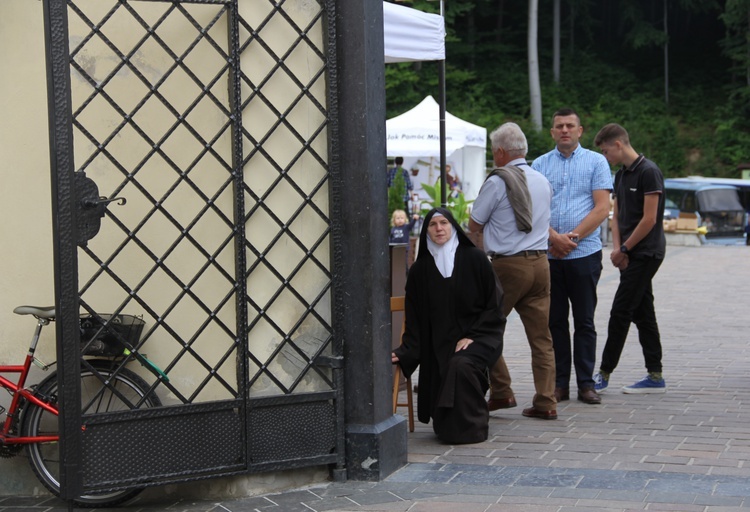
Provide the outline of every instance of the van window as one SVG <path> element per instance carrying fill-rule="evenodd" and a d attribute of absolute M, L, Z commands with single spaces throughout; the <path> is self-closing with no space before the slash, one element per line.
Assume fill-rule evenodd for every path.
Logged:
<path fill-rule="evenodd" d="M 695 197 L 695 193 L 691 191 L 685 193 L 683 205 L 682 210 L 688 212 L 692 212 L 696 211 L 697 207 Z"/>
<path fill-rule="evenodd" d="M 728 211 L 743 211 L 743 208 L 739 200 L 737 191 L 733 189 L 709 189 L 696 192 L 699 204 L 699 211 L 706 211 L 721 212 Z"/>
<path fill-rule="evenodd" d="M 677 189 L 673 189 L 667 188 L 666 191 L 665 206 L 670 208 L 674 208 L 678 210 L 687 211 L 695 211 L 693 210 L 686 210 L 683 204 L 683 200 L 686 195 L 692 193 L 692 191 L 688 191 Z"/>

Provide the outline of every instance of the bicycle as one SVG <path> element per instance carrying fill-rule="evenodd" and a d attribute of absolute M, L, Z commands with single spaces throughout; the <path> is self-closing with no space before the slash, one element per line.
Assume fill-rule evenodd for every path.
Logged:
<path fill-rule="evenodd" d="M 58 435 L 57 372 L 53 372 L 36 385 L 26 386 L 32 363 L 47 372 L 52 365 L 44 364 L 34 356 L 42 329 L 55 319 L 55 307 L 18 306 L 13 312 L 20 315 L 33 315 L 38 321 L 24 363 L 20 365 L 0 365 L 0 386 L 8 391 L 13 398 L 6 412 L 0 405 L 0 414 L 7 413 L 0 434 L 0 457 L 13 457 L 26 448 L 32 470 L 43 485 L 56 496 L 60 496 Z M 113 337 L 105 324 L 99 322 L 88 344 L 96 343 L 110 359 L 87 359 L 81 370 L 81 400 L 82 414 L 89 414 L 161 406 L 161 401 L 155 393 L 149 393 L 150 387 L 143 378 L 134 372 L 123 367 L 113 368 L 112 357 L 133 356 L 160 379 L 168 382 L 168 377 L 153 363 L 132 348 L 117 342 L 118 336 Z M 74 499 L 75 504 L 82 507 L 112 506 L 129 500 L 141 492 L 142 487 L 110 491 L 96 492 Z M 18 374 L 18 379 L 14 383 L 3 374 Z M 139 338 L 143 321 L 134 317 L 129 317 L 140 321 Z M 112 327 L 111 319 L 106 322 Z"/>

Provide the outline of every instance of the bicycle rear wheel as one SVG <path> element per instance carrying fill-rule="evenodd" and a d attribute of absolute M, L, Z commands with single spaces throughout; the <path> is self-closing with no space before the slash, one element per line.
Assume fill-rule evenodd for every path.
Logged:
<path fill-rule="evenodd" d="M 132 371 L 122 368 L 115 374 L 106 363 L 93 361 L 92 365 L 100 375 L 109 381 L 109 386 L 105 387 L 101 379 L 90 368 L 83 368 L 81 374 L 81 395 L 83 414 L 119 411 L 132 409 L 134 404 L 143 403 L 140 408 L 161 406 L 159 398 L 153 393 L 144 399 L 149 388 L 145 381 Z M 44 486 L 58 497 L 60 493 L 59 470 L 60 459 L 58 442 L 52 443 L 37 443 L 27 445 L 29 461 L 33 471 Z M 33 404 L 28 404 L 23 413 L 21 430 L 23 436 L 54 435 L 58 434 L 58 417 Z M 79 506 L 86 507 L 112 506 L 128 500 L 140 493 L 143 489 L 137 488 L 95 493 L 79 497 L 75 501 Z M 38 385 L 36 394 L 52 403 L 57 403 L 58 387 L 56 374 L 52 374 Z"/>

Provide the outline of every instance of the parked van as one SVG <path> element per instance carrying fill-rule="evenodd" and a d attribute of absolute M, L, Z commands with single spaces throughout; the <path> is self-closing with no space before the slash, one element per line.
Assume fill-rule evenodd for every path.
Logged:
<path fill-rule="evenodd" d="M 746 220 L 746 213 L 740 201 L 738 188 L 730 185 L 720 185 L 691 178 L 670 178 L 665 180 L 665 218 L 676 218 L 680 212 L 696 213 L 698 220 L 698 225 L 706 227 L 707 237 L 730 236 L 742 237 Z"/>
<path fill-rule="evenodd" d="M 686 180 L 693 181 L 700 183 L 707 183 L 717 185 L 727 185 L 738 188 L 740 202 L 745 211 L 750 211 L 750 179 L 726 178 L 695 176 L 690 176 L 686 178 L 678 178 L 682 181 Z"/>

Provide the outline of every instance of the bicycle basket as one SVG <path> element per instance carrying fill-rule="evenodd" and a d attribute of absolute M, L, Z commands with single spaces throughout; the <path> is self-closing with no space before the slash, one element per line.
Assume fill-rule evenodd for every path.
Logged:
<path fill-rule="evenodd" d="M 115 315 L 98 315 L 101 319 L 90 315 L 80 316 L 82 354 L 92 356 L 122 356 L 125 349 L 131 349 L 136 346 L 140 339 L 145 323 L 142 318 L 132 315 L 121 314 Z"/>

